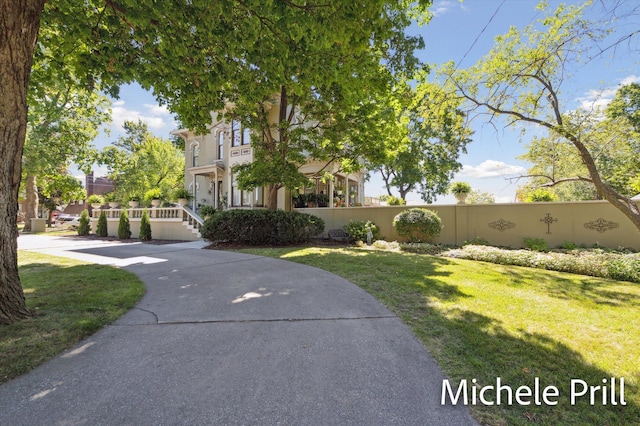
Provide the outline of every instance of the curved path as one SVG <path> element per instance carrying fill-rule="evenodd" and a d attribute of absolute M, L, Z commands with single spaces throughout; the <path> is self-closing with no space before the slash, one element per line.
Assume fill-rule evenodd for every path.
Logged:
<path fill-rule="evenodd" d="M 203 243 L 156 245 L 91 241 L 72 237 L 42 237 L 25 235 L 19 238 L 19 248 L 120 266 L 138 275 L 147 286 L 147 293 L 132 311 L 67 352 L 27 374 L 0 386 L 0 425 L 254 425 L 476 425 L 464 406 L 440 406 L 443 375 L 426 349 L 397 317 L 364 291 L 342 278 L 318 269 L 280 260 L 230 252 L 200 249 Z"/>

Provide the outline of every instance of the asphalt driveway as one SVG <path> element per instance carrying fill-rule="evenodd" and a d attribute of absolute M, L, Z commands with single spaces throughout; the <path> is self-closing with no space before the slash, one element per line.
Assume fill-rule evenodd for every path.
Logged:
<path fill-rule="evenodd" d="M 93 262 L 118 265 L 140 276 L 148 291 L 132 312 L 60 356 L 17 379 L 0 386 L 0 425 L 277 425 L 476 425 L 464 406 L 440 406 L 443 375 L 426 349 L 399 319 L 367 293 L 342 278 L 322 270 L 285 261 L 237 253 L 201 249 L 202 243 L 158 245 L 93 241 L 69 237 L 43 237 L 21 235 L 18 248 L 77 258 Z"/>

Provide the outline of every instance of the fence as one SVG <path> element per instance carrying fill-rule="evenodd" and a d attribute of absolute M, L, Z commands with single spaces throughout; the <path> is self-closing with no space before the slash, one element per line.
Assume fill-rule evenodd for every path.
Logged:
<path fill-rule="evenodd" d="M 543 238 L 551 247 L 558 246 L 567 241 L 580 245 L 591 246 L 595 244 L 606 247 L 626 247 L 640 250 L 640 232 L 627 217 L 605 201 L 589 201 L 585 202 L 488 204 L 469 205 L 465 204 L 419 206 L 435 211 L 442 220 L 443 229 L 436 242 L 447 244 L 460 245 L 475 238 L 487 239 L 492 245 L 518 247 L 523 247 L 523 238 Z M 388 240 L 400 240 L 392 225 L 393 217 L 408 206 L 383 206 L 385 207 L 321 208 L 305 209 L 301 211 L 319 216 L 325 221 L 325 230 L 342 228 L 349 220 L 371 220 L 380 228 L 382 236 Z"/>

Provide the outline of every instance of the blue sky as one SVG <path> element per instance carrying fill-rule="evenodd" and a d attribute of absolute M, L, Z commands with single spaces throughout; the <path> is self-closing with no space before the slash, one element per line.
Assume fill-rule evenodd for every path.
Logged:
<path fill-rule="evenodd" d="M 454 60 L 462 68 L 471 66 L 491 49 L 495 36 L 507 32 L 510 26 L 522 27 L 532 23 L 542 16 L 536 8 L 537 1 L 527 0 L 435 0 L 432 7 L 433 19 L 427 26 L 411 28 L 423 36 L 427 47 L 418 54 L 423 61 L 436 64 Z M 454 179 L 468 181 L 474 189 L 495 194 L 496 202 L 513 202 L 518 184 L 507 179 L 525 173 L 530 164 L 515 158 L 524 153 L 526 140 L 520 141 L 519 129 L 494 128 L 476 119 L 473 123 L 474 134 L 465 154 L 460 157 L 463 168 Z M 563 87 L 564 100 L 573 108 L 585 103 L 597 102 L 603 104 L 615 94 L 615 88 L 620 84 L 640 80 L 640 72 L 637 55 L 625 54 L 625 47 L 617 51 L 615 57 L 596 61 L 576 71 Z M 114 101 L 111 134 L 96 141 L 96 145 L 101 148 L 121 135 L 123 120 L 142 120 L 148 123 L 150 130 L 156 135 L 167 138 L 176 127 L 176 121 L 166 108 L 159 107 L 153 96 L 136 85 L 122 87 L 120 99 Z M 386 193 L 380 177 L 373 176 L 366 186 L 366 196 L 375 196 Z M 624 34 L 640 27 L 640 15 L 618 26 L 618 31 Z M 438 197 L 437 204 L 455 203 L 454 197 L 446 195 Z M 421 203 L 420 196 L 414 192 L 407 197 L 409 204 Z M 549 1 L 551 7 L 555 7 L 560 1 Z M 104 173 L 104 169 L 95 169 L 97 175 Z M 582 4 L 577 1 L 564 1 L 568 4 Z"/>

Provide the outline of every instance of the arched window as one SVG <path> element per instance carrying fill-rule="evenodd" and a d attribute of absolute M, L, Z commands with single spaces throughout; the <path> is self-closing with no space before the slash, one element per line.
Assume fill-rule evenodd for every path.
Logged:
<path fill-rule="evenodd" d="M 199 156 L 199 143 L 196 142 L 191 145 L 192 166 L 192 167 L 196 167 L 198 166 Z"/>

